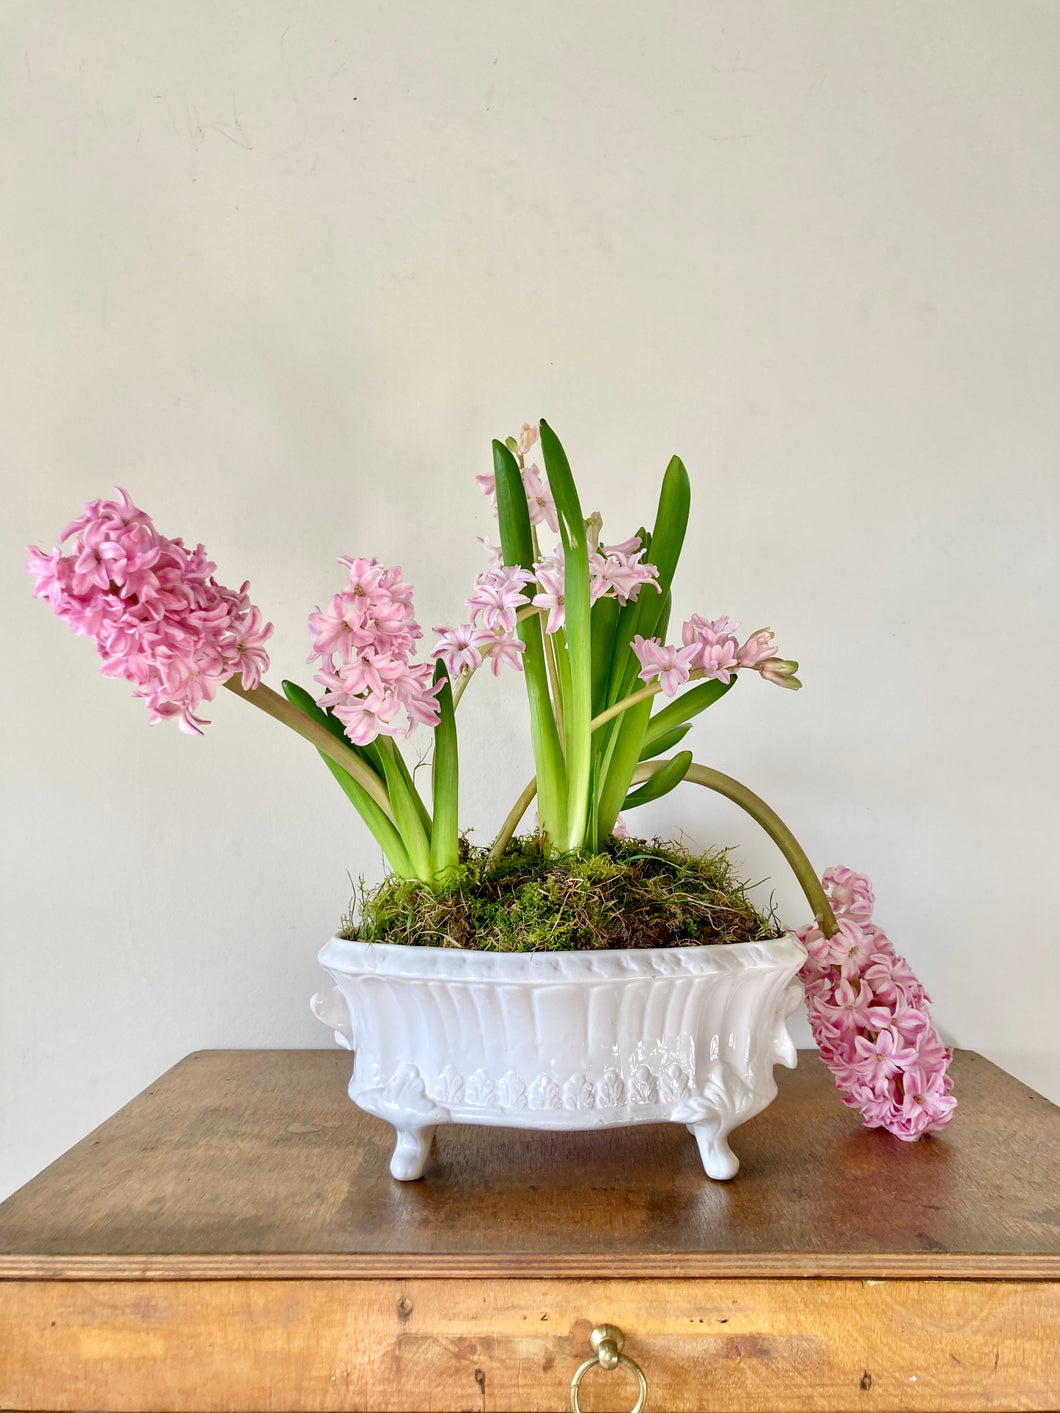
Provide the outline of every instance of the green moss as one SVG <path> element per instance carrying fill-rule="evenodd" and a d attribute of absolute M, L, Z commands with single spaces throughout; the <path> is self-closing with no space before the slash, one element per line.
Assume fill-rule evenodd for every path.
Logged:
<path fill-rule="evenodd" d="M 512 840 L 501 859 L 494 861 L 462 840 L 461 862 L 433 885 L 391 877 L 371 891 L 362 886 L 340 935 L 352 939 L 497 951 L 532 951 L 659 947 L 729 943 L 774 938 L 782 933 L 773 916 L 760 914 L 746 898 L 746 885 L 734 877 L 726 849 L 696 856 L 677 844 L 638 840 L 611 840 L 603 853 L 547 855 L 538 836 Z"/>

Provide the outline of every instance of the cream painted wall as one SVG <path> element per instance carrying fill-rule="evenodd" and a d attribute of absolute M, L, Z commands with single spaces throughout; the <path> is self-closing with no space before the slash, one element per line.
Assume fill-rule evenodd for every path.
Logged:
<path fill-rule="evenodd" d="M 168 533 L 206 541 L 227 583 L 246 579 L 276 626 L 273 676 L 305 674 L 305 614 L 338 587 L 337 554 L 373 554 L 404 565 L 426 626 L 458 615 L 490 517 L 469 477 L 488 466 L 489 439 L 544 413 L 565 440 L 585 494 L 621 536 L 649 514 L 667 457 L 680 450 L 694 478 L 693 521 L 674 614 L 731 612 L 751 628 L 770 622 L 807 683 L 798 696 L 748 682 L 697 728 L 697 754 L 764 792 L 821 863 L 848 862 L 874 877 L 880 919 L 931 987 L 941 1030 L 1059 1100 L 1057 830 L 1057 71 L 1060 7 L 1026 2 L 555 3 L 449 0 L 63 4 L 10 0 L 2 14 L 3 406 L 4 777 L 0 1192 L 22 1182 L 188 1051 L 207 1046 L 320 1046 L 329 1039 L 308 1013 L 317 950 L 349 898 L 348 873 L 381 873 L 372 842 L 307 747 L 224 693 L 202 741 L 159 727 L 28 592 L 23 544 L 48 544 L 86 500 L 122 483 Z M 517 680 L 476 682 L 465 700 L 463 819 L 487 840 L 529 771 L 524 708 Z M 804 911 L 772 848 L 726 805 L 687 792 L 642 812 L 643 829 L 732 844 L 794 922 Z"/>

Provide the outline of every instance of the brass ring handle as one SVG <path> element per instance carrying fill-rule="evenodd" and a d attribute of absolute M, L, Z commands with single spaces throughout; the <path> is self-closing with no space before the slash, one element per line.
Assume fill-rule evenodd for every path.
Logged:
<path fill-rule="evenodd" d="M 647 1397 L 647 1381 L 639 1366 L 621 1352 L 624 1344 L 624 1335 L 617 1327 L 605 1324 L 595 1328 L 590 1335 L 590 1346 L 594 1351 L 593 1356 L 582 1363 L 573 1376 L 571 1385 L 570 1402 L 572 1413 L 581 1413 L 578 1395 L 579 1386 L 584 1375 L 591 1369 L 598 1366 L 606 1371 L 611 1371 L 620 1364 L 624 1365 L 634 1373 L 638 1382 L 638 1397 L 630 1413 L 644 1413 Z"/>

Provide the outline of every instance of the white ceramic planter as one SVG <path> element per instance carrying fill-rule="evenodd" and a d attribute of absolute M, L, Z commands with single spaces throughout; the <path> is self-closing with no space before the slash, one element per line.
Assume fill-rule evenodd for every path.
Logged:
<path fill-rule="evenodd" d="M 666 949 L 504 954 L 330 939 L 319 954 L 335 988 L 313 998 L 313 1010 L 355 1054 L 349 1097 L 398 1130 L 390 1172 L 403 1181 L 423 1176 L 436 1126 L 448 1122 L 562 1130 L 590 1129 L 665 1121 L 685 1123 L 696 1138 L 705 1170 L 712 1179 L 731 1178 L 739 1165 L 727 1142 L 730 1131 L 763 1109 L 776 1096 L 773 1065 L 795 1066 L 795 1052 L 784 1021 L 802 995 L 795 977 L 806 953 L 792 938 L 775 941 Z"/>

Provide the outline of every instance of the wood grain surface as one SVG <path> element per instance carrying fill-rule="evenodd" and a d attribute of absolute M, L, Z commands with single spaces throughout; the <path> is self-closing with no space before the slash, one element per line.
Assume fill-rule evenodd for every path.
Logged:
<path fill-rule="evenodd" d="M 0 1408 L 149 1413 L 328 1413 L 332 1410 L 531 1412 L 568 1407 L 570 1379 L 596 1322 L 618 1323 L 649 1381 L 649 1409 L 740 1413 L 955 1413 L 1060 1410 L 1060 1111 L 977 1056 L 961 1052 L 952 1069 L 962 1107 L 946 1134 L 910 1146 L 860 1127 L 811 1053 L 780 1080 L 778 1101 L 735 1135 L 743 1169 L 728 1185 L 705 1180 L 690 1136 L 673 1124 L 573 1135 L 453 1127 L 441 1130 L 426 1182 L 403 1186 L 388 1177 L 391 1130 L 346 1100 L 347 1054 L 311 1052 L 205 1052 L 191 1056 L 0 1207 Z M 585 1413 L 630 1408 L 635 1391 L 629 1373 L 592 1371 L 583 1387 Z"/>
<path fill-rule="evenodd" d="M 779 1098 L 732 1137 L 742 1170 L 730 1184 L 705 1179 L 691 1137 L 679 1125 L 650 1125 L 590 1134 L 553 1134 L 456 1126 L 441 1129 L 425 1182 L 399 1185 L 387 1173 L 393 1130 L 354 1107 L 344 1095 L 351 1058 L 342 1051 L 217 1051 L 192 1054 L 0 1207 L 0 1278 L 161 1279 L 415 1277 L 866 1277 L 1060 1278 L 1060 1110 L 972 1052 L 958 1052 L 952 1071 L 961 1108 L 947 1132 L 912 1145 L 866 1129 L 839 1101 L 829 1075 L 812 1053 L 802 1053 L 796 1072 L 778 1070 Z"/>
<path fill-rule="evenodd" d="M 876 1413 L 984 1410 L 1055 1410 L 1060 1404 L 1060 1285 L 1052 1283 L 833 1281 L 414 1281 L 0 1283 L 0 1327 L 19 1331 L 18 1349 L 0 1350 L 0 1407 L 74 1409 L 217 1413 L 435 1410 L 531 1413 L 568 1408 L 571 1375 L 588 1353 L 588 1336 L 595 1323 L 614 1322 L 626 1333 L 626 1351 L 645 1371 L 652 1412 L 811 1413 L 872 1409 Z M 630 1409 L 636 1394 L 631 1373 L 593 1370 L 585 1381 L 585 1413 Z"/>

